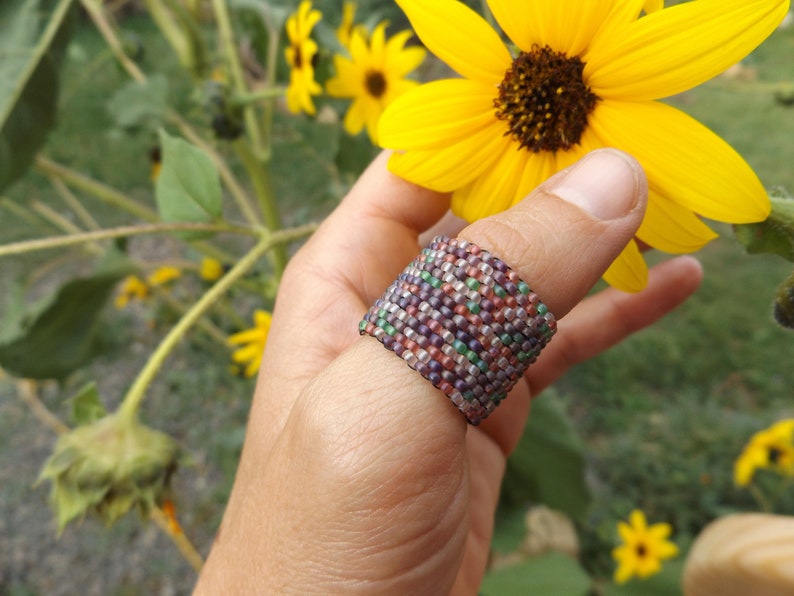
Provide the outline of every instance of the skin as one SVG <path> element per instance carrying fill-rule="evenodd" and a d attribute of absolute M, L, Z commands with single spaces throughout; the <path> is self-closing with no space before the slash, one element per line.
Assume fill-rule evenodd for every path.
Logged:
<path fill-rule="evenodd" d="M 196 589 L 196 594 L 476 594 L 486 567 L 495 511 L 506 458 L 520 437 L 530 409 L 530 400 L 576 363 L 589 359 L 671 311 L 695 291 L 703 274 L 697 261 L 688 256 L 669 260 L 652 269 L 647 289 L 632 295 L 609 289 L 584 298 L 638 228 L 647 202 L 647 184 L 641 168 L 631 157 L 614 150 L 599 150 L 549 180 L 514 208 L 461 229 L 458 234 L 499 256 L 526 279 L 560 321 L 558 334 L 497 411 L 478 427 L 471 427 L 442 393 L 371 337 L 360 337 L 356 326 L 365 311 L 421 248 L 434 224 L 454 235 L 456 223 L 445 216 L 450 198 L 405 182 L 386 171 L 387 154 L 378 157 L 331 216 L 290 262 L 281 286 L 253 402 L 247 436 L 234 488 L 220 530 Z"/>

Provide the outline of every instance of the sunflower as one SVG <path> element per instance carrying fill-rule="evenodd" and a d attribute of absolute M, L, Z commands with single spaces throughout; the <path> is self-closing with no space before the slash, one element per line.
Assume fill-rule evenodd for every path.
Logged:
<path fill-rule="evenodd" d="M 657 10 L 659 3 L 640 0 L 601 0 L 593 3 L 576 0 L 487 0 L 492 14 L 516 48 L 512 53 L 483 18 L 457 0 L 397 0 L 425 45 L 462 77 L 427 83 L 397 99 L 385 112 L 378 127 L 380 144 L 397 151 L 390 160 L 390 170 L 407 179 L 440 192 L 452 192 L 452 210 L 469 222 L 499 212 L 521 200 L 538 184 L 595 148 L 609 146 L 625 150 L 640 161 L 649 179 L 649 206 L 637 237 L 646 244 L 671 253 L 694 252 L 717 235 L 697 217 L 736 223 L 764 220 L 770 209 L 765 189 L 746 162 L 720 138 L 687 115 L 655 100 L 682 92 L 713 77 L 748 54 L 772 32 L 788 11 L 789 0 L 700 0 Z M 604 275 L 609 284 L 630 291 L 640 290 L 647 282 L 647 266 L 633 240 Z"/>
<path fill-rule="evenodd" d="M 249 377 L 255 376 L 260 366 L 271 324 L 272 317 L 270 313 L 257 309 L 254 313 L 254 327 L 234 334 L 228 338 L 228 343 L 233 346 L 241 346 L 232 353 L 232 359 L 235 364 L 241 367 L 244 376 Z"/>
<path fill-rule="evenodd" d="M 737 486 L 749 486 L 757 469 L 770 469 L 783 476 L 794 477 L 794 419 L 786 419 L 778 422 L 752 436 L 742 453 L 736 460 L 734 468 L 734 481 Z"/>
<path fill-rule="evenodd" d="M 286 28 L 289 44 L 285 51 L 286 60 L 290 67 L 290 82 L 286 92 L 286 98 L 288 109 L 294 113 L 304 112 L 311 115 L 315 114 L 316 110 L 311 96 L 318 95 L 322 92 L 321 86 L 315 81 L 313 61 L 318 51 L 318 45 L 310 37 L 313 28 L 321 18 L 321 12 L 312 9 L 312 4 L 310 0 L 303 0 L 299 6 L 297 11 L 288 18 Z"/>
<path fill-rule="evenodd" d="M 623 543 L 613 550 L 613 558 L 619 563 L 613 578 L 618 583 L 624 583 L 634 576 L 644 579 L 659 572 L 663 560 L 675 557 L 678 553 L 678 547 L 667 539 L 672 532 L 672 527 L 667 523 L 658 523 L 648 526 L 645 514 L 639 510 L 633 510 L 630 515 L 628 523 L 622 521 L 618 522 L 618 532 Z"/>
<path fill-rule="evenodd" d="M 330 96 L 354 99 L 344 118 L 344 128 L 350 135 L 356 135 L 366 126 L 369 136 L 373 143 L 377 143 L 377 125 L 383 110 L 399 96 L 417 86 L 417 82 L 404 78 L 422 62 L 426 54 L 424 49 L 417 47 L 404 48 L 405 43 L 414 34 L 409 30 L 399 32 L 387 40 L 385 34 L 387 23 L 383 22 L 376 27 L 368 44 L 366 37 L 359 28 L 354 28 L 351 34 L 349 49 L 350 58 L 340 55 L 334 57 L 336 76 L 326 83 L 326 90 Z"/>

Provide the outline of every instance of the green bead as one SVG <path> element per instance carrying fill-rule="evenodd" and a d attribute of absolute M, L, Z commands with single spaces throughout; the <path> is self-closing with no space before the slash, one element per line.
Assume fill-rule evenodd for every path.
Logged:
<path fill-rule="evenodd" d="M 378 310 L 378 316 L 382 319 L 386 319 L 388 315 L 388 313 L 384 308 L 383 310 L 382 308 Z"/>
<path fill-rule="evenodd" d="M 501 286 L 497 284 L 495 284 L 493 288 L 493 291 L 495 295 L 501 298 L 506 298 L 507 294 L 506 290 Z"/>
<path fill-rule="evenodd" d="M 465 354 L 469 361 L 476 364 L 480 359 L 479 358 L 478 354 L 472 350 L 468 350 Z"/>
<path fill-rule="evenodd" d="M 521 294 L 528 295 L 531 291 L 528 285 L 523 281 L 519 281 L 517 285 L 518 290 Z"/>
<path fill-rule="evenodd" d="M 478 290 L 481 285 L 481 284 L 477 279 L 470 277 L 465 282 L 467 286 L 468 287 L 472 290 Z"/>
<path fill-rule="evenodd" d="M 503 333 L 499 335 L 499 336 L 501 340 L 504 345 L 508 346 L 513 343 L 513 337 L 506 333 Z"/>
<path fill-rule="evenodd" d="M 545 304 L 541 303 L 537 305 L 536 309 L 538 313 L 538 314 L 543 315 L 547 314 L 549 312 L 548 309 Z"/>
<path fill-rule="evenodd" d="M 482 371 L 480 372 L 486 373 L 489 371 L 489 367 L 487 363 L 483 360 L 477 360 L 479 361 L 475 363 L 477 367 Z"/>
<path fill-rule="evenodd" d="M 470 312 L 474 314 L 478 314 L 481 310 L 479 304 L 475 302 L 471 301 L 470 301 L 466 303 L 466 306 Z"/>
<path fill-rule="evenodd" d="M 388 335 L 392 336 L 392 337 L 397 333 L 397 329 L 393 326 L 392 325 L 387 323 L 384 329 Z"/>
<path fill-rule="evenodd" d="M 424 281 L 429 283 L 430 279 L 432 279 L 432 275 L 428 272 L 426 271 L 422 271 L 421 273 L 420 271 L 420 276 Z"/>
<path fill-rule="evenodd" d="M 465 354 L 468 350 L 468 348 L 466 344 L 462 341 L 457 339 L 456 338 L 452 344 L 453 348 L 459 353 L 461 354 Z"/>
<path fill-rule="evenodd" d="M 432 276 L 429 282 L 433 287 L 437 289 L 441 287 L 443 285 L 443 281 L 437 278 L 433 277 Z"/>
<path fill-rule="evenodd" d="M 359 323 L 358 327 L 360 332 L 364 332 L 366 328 L 367 324 L 367 320 L 363 320 Z"/>

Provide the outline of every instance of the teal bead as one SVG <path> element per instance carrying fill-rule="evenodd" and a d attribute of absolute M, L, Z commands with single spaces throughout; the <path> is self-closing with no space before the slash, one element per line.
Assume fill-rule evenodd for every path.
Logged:
<path fill-rule="evenodd" d="M 466 354 L 469 350 L 467 345 L 461 340 L 455 339 L 452 345 L 457 352 L 461 354 Z"/>
<path fill-rule="evenodd" d="M 513 339 L 512 336 L 506 333 L 503 333 L 499 335 L 500 339 L 504 345 L 508 346 L 513 343 Z"/>
<path fill-rule="evenodd" d="M 478 314 L 480 311 L 480 307 L 478 303 L 471 301 L 470 301 L 466 303 L 466 306 L 470 312 L 474 314 Z"/>
<path fill-rule="evenodd" d="M 518 290 L 521 294 L 528 295 L 531 291 L 528 285 L 523 281 L 519 281 L 517 285 Z"/>
<path fill-rule="evenodd" d="M 506 290 L 501 286 L 497 284 L 495 284 L 493 288 L 493 291 L 495 295 L 501 298 L 506 298 L 507 294 Z"/>
<path fill-rule="evenodd" d="M 481 284 L 477 279 L 470 277 L 466 280 L 465 284 L 472 290 L 478 290 L 481 285 Z"/>
<path fill-rule="evenodd" d="M 536 307 L 536 309 L 539 315 L 544 315 L 548 313 L 548 309 L 545 304 L 541 303 L 539 303 Z"/>
<path fill-rule="evenodd" d="M 465 354 L 469 361 L 476 364 L 480 359 L 476 352 L 472 350 L 468 350 Z"/>

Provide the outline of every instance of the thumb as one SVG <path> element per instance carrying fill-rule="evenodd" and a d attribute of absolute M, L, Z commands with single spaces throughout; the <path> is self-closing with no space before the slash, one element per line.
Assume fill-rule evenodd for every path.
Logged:
<path fill-rule="evenodd" d="M 539 187 L 528 197 L 509 210 L 479 221 L 464 229 L 459 236 L 479 245 L 507 263 L 537 292 L 558 319 L 580 301 L 632 239 L 642 220 L 647 202 L 647 183 L 641 166 L 629 155 L 614 149 L 602 149 L 590 153 L 578 162 L 555 175 Z"/>

